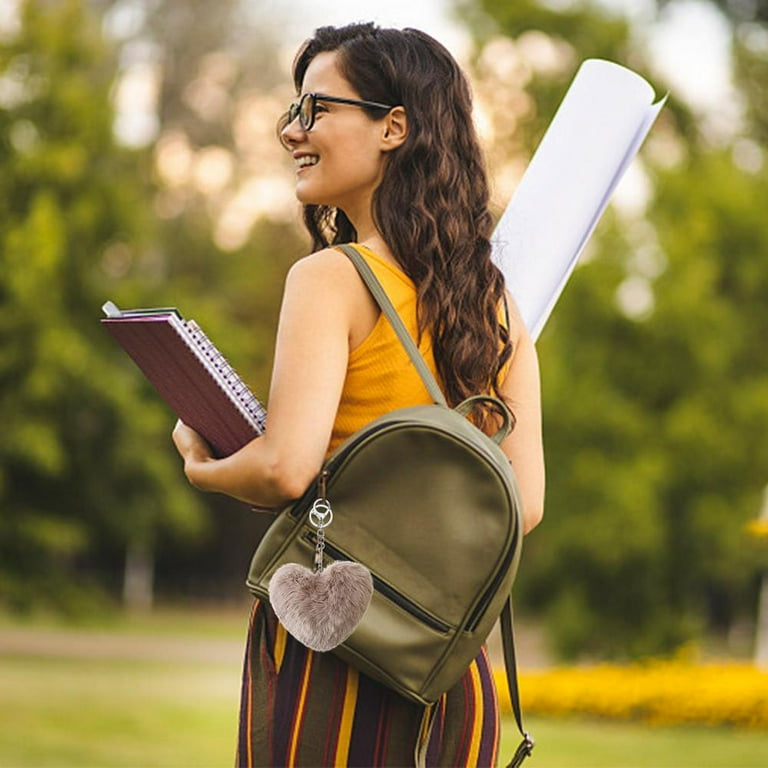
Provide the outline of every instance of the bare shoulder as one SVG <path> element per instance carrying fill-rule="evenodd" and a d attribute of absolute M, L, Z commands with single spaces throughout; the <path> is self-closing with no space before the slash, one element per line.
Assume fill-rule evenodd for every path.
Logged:
<path fill-rule="evenodd" d="M 355 267 L 345 254 L 333 248 L 325 248 L 300 259 L 290 268 L 286 281 L 284 293 L 284 303 L 289 306 L 302 305 L 308 311 L 338 318 L 346 327 L 351 342 L 356 343 L 367 334 L 375 321 L 373 302 Z"/>
<path fill-rule="evenodd" d="M 367 300 L 367 291 L 353 264 L 345 254 L 333 248 L 326 248 L 301 258 L 291 266 L 286 279 L 285 288 L 285 295 L 287 299 L 293 298 L 323 307 L 325 311 L 342 310 L 352 317 Z"/>
<path fill-rule="evenodd" d="M 326 248 L 303 257 L 293 264 L 288 273 L 290 282 L 313 283 L 328 287 L 338 286 L 340 281 L 347 282 L 357 274 L 356 270 L 346 255 L 333 248 Z"/>

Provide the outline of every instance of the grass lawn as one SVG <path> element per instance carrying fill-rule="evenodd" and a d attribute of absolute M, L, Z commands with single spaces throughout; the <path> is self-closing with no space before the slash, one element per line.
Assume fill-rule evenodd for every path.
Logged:
<path fill-rule="evenodd" d="M 239 669 L 237 665 L 154 662 L 145 661 L 27 658 L 0 658 L 0 765 L 6 768 L 54 766 L 150 768 L 156 766 L 232 766 L 234 759 Z"/>
<path fill-rule="evenodd" d="M 532 756 L 523 765 L 528 768 L 766 768 L 768 764 L 768 733 L 686 726 L 657 728 L 638 724 L 583 720 L 526 718 L 523 723 L 537 741 Z M 520 740 L 513 717 L 504 722 L 500 766 L 511 756 Z"/>
<path fill-rule="evenodd" d="M 125 646 L 112 645 L 112 656 L 94 654 L 56 654 L 56 644 L 47 652 L 23 653 L 16 648 L 0 653 L 0 765 L 4 768 L 56 767 L 61 768 L 164 768 L 232 766 L 233 762 L 240 671 L 237 635 L 244 633 L 246 616 L 227 624 L 212 617 L 213 627 L 197 620 L 183 621 L 159 617 L 160 658 L 147 658 L 146 645 L 128 658 L 115 657 L 114 651 Z M 768 765 L 768 733 L 699 728 L 651 728 L 643 725 L 588 721 L 527 718 L 526 725 L 538 741 L 533 757 L 525 765 L 533 768 L 764 768 Z M 79 630 L 96 651 L 109 646 L 110 635 L 146 640 L 154 629 L 152 620 L 142 625 Z M 505 722 L 501 759 L 510 757 L 518 741 L 512 719 Z M 178 658 L 168 657 L 167 646 L 175 637 L 179 652 Z M 233 639 L 232 652 L 222 653 L 220 638 Z M 201 638 L 214 638 L 213 646 L 198 645 Z M 0 637 L 11 628 L 7 622 L 0 622 Z M 195 635 L 176 635 L 182 627 Z"/>

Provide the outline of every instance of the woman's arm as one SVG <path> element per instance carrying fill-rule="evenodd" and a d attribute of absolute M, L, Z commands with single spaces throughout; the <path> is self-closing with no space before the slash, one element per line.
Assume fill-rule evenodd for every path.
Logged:
<path fill-rule="evenodd" d="M 272 378 L 268 403 L 267 429 L 263 435 L 255 439 L 231 456 L 221 459 L 213 459 L 206 444 L 192 429 L 180 423 L 174 430 L 174 442 L 183 458 L 188 479 L 197 489 L 223 493 L 257 506 L 277 507 L 301 495 L 320 469 L 327 450 L 347 368 L 350 331 L 355 310 L 355 301 L 361 291 L 356 272 L 339 251 L 325 250 L 300 260 L 290 270 L 286 281 L 278 328 Z"/>
<path fill-rule="evenodd" d="M 501 387 L 501 392 L 507 400 L 516 418 L 515 428 L 500 446 L 509 459 L 517 480 L 522 502 L 525 534 L 534 528 L 542 519 L 544 507 L 545 473 L 543 449 L 540 383 L 537 353 L 533 342 L 512 299 L 508 296 L 513 354 L 506 378 Z"/>

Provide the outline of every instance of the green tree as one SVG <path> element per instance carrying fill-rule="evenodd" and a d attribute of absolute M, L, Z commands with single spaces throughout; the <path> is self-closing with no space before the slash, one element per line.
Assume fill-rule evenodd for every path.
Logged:
<path fill-rule="evenodd" d="M 75 0 L 57 3 L 29 0 L 20 5 L 18 28 L 0 40 L 0 414 L 6 438 L 0 444 L 0 601 L 17 609 L 41 603 L 74 605 L 83 585 L 75 571 L 84 561 L 120 558 L 127 541 L 149 546 L 160 526 L 190 533 L 201 526 L 201 508 L 195 496 L 175 481 L 179 465 L 158 441 L 165 429 L 165 412 L 138 379 L 126 376 L 114 347 L 98 325 L 101 302 L 121 285 L 120 296 L 134 300 L 152 273 L 148 210 L 145 202 L 147 157 L 118 148 L 113 139 L 110 94 L 116 61 L 101 39 L 97 18 Z"/>

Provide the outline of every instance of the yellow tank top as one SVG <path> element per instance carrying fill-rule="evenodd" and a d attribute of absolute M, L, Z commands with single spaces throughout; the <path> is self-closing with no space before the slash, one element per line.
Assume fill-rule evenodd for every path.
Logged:
<path fill-rule="evenodd" d="M 356 431 L 380 416 L 394 409 L 433 402 L 422 381 L 386 317 L 382 312 L 369 335 L 350 353 L 346 376 L 329 446 L 329 453 Z M 417 304 L 416 289 L 412 281 L 405 273 L 364 246 L 358 245 L 360 251 L 380 282 L 412 337 L 417 338 L 416 308 Z M 419 343 L 419 349 L 431 371 L 437 376 L 429 333 L 423 333 Z"/>

